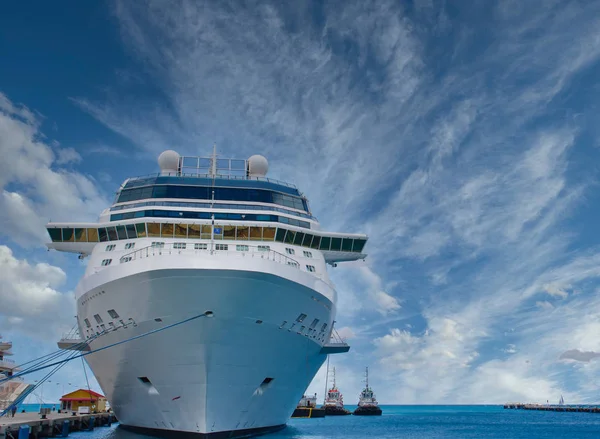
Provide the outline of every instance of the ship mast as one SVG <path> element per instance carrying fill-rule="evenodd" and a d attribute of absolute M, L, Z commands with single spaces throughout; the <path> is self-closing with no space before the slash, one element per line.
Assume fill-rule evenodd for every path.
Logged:
<path fill-rule="evenodd" d="M 369 387 L 368 382 L 368 367 L 366 367 L 366 383 L 367 391 Z"/>

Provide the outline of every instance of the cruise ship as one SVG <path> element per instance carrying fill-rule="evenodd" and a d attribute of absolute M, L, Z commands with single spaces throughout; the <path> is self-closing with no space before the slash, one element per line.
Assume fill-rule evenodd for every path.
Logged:
<path fill-rule="evenodd" d="M 307 198 L 292 184 L 267 178 L 268 159 L 257 154 L 246 160 L 217 158 L 215 151 L 210 157 L 187 157 L 168 149 L 158 157 L 159 174 L 128 179 L 119 187 L 113 205 L 102 212 L 97 223 L 52 222 L 47 225 L 50 249 L 75 253 L 87 261 L 87 268 L 75 291 L 80 340 L 62 340 L 59 345 L 93 352 L 85 357 L 121 424 L 133 430 L 162 435 L 195 433 L 202 437 L 239 437 L 274 431 L 284 427 L 309 384 L 329 354 L 349 351 L 347 343 L 331 341 L 336 312 L 337 293 L 328 275 L 328 266 L 365 258 L 366 235 L 323 231 L 310 209 Z"/>
<path fill-rule="evenodd" d="M 25 382 L 22 378 L 18 377 L 7 380 L 20 370 L 17 366 L 15 362 L 7 357 L 12 356 L 12 342 L 4 341 L 0 335 L 0 416 L 6 413 L 14 406 L 22 402 L 29 393 L 33 390 L 33 386 Z"/>

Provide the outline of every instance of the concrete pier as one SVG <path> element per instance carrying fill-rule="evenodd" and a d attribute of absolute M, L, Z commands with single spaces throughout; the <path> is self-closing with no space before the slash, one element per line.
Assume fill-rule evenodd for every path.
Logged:
<path fill-rule="evenodd" d="M 33 439 L 57 437 L 67 437 L 70 432 L 75 431 L 87 431 L 91 430 L 95 427 L 108 426 L 117 421 L 113 413 L 101 413 L 77 415 L 70 413 L 60 413 L 52 412 L 46 415 L 44 420 L 39 413 L 17 413 L 14 418 L 11 416 L 6 416 L 0 417 L 0 439 Z"/>
<path fill-rule="evenodd" d="M 513 403 L 504 403 L 504 409 L 534 410 L 539 411 L 567 412 L 575 412 L 596 413 L 600 414 L 600 406 L 584 405 L 553 405 L 535 404 Z"/>

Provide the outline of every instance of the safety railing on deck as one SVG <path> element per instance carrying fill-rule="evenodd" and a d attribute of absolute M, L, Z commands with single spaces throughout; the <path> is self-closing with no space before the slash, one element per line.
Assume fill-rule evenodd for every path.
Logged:
<path fill-rule="evenodd" d="M 259 245 L 233 244 L 218 242 L 212 243 L 195 243 L 191 242 L 169 243 L 161 243 L 156 244 L 139 249 L 125 255 L 120 258 L 120 263 L 125 263 L 140 259 L 159 256 L 178 255 L 204 255 L 236 257 L 265 259 L 300 269 L 300 264 L 295 260 L 264 245 Z"/>

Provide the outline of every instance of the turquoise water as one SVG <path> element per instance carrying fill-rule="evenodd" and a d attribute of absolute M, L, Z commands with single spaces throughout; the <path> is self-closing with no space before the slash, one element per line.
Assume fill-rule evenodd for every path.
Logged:
<path fill-rule="evenodd" d="M 350 416 L 315 419 L 291 419 L 284 431 L 263 436 L 266 439 L 323 439 L 334 438 L 357 439 L 456 439 L 483 438 L 505 439 L 594 438 L 600 438 L 600 414 L 539 412 L 518 410 L 505 410 L 500 406 L 382 406 L 383 417 L 360 417 Z M 98 428 L 89 433 L 75 433 L 69 437 L 83 436 L 79 439 L 147 439 L 147 437 L 126 431 L 115 426 Z"/>
<path fill-rule="evenodd" d="M 25 410 L 25 412 L 39 412 L 40 408 L 40 404 L 39 403 L 37 404 L 21 404 L 17 406 L 18 412 Z M 47 403 L 49 404 L 42 404 L 41 407 L 46 408 L 51 408 L 49 409 L 55 408 L 55 410 L 59 410 L 60 404 L 56 403 L 57 404 L 51 404 Z"/>

